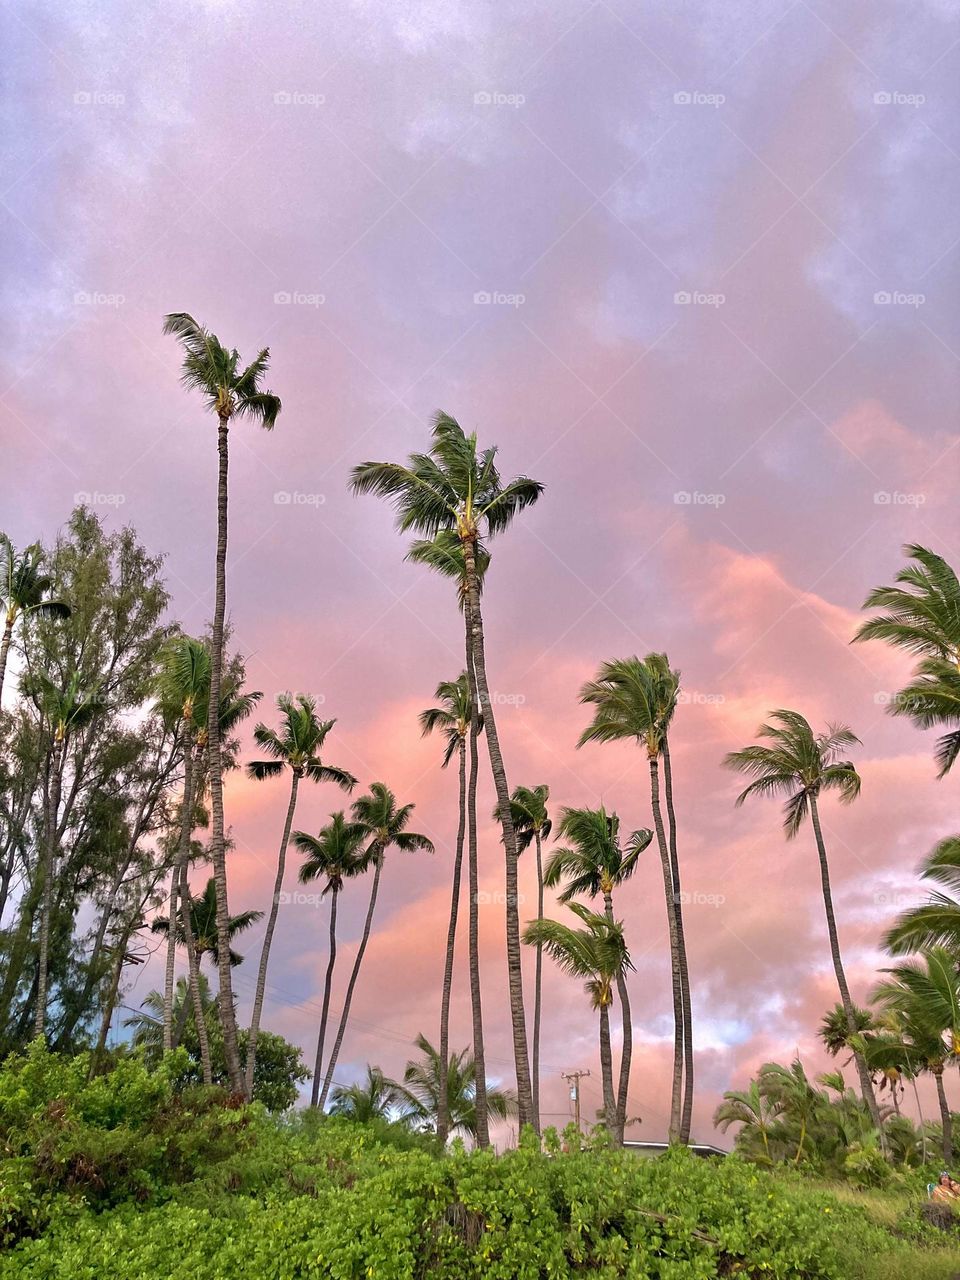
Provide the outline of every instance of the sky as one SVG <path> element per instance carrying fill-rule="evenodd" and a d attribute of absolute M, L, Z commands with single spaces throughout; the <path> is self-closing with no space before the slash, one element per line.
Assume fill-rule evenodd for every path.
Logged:
<path fill-rule="evenodd" d="M 914 540 L 960 563 L 956 506 L 960 240 L 960 5 L 950 0 L 724 0 L 285 3 L 80 0 L 4 7 L 0 397 L 4 526 L 18 543 L 53 537 L 77 501 L 87 500 L 110 527 L 131 521 L 151 551 L 164 551 L 174 617 L 198 634 L 212 613 L 216 423 L 178 383 L 179 349 L 160 332 L 163 314 L 186 309 L 247 358 L 268 345 L 283 412 L 272 435 L 240 422 L 231 432 L 230 620 L 267 722 L 278 692 L 312 692 L 335 719 L 327 759 L 416 803 L 414 826 L 437 842 L 435 856 L 391 856 L 337 1079 L 355 1079 L 368 1061 L 398 1074 L 419 1031 L 435 1038 L 456 811 L 456 775 L 440 770 L 441 743 L 420 738 L 416 715 L 462 667 L 461 622 L 448 585 L 409 563 L 385 505 L 347 492 L 351 466 L 424 448 L 437 408 L 501 449 L 502 471 L 542 480 L 545 494 L 496 545 L 485 598 L 488 666 L 510 785 L 549 783 L 553 807 L 606 804 L 628 830 L 651 824 L 645 762 L 631 745 L 575 748 L 587 718 L 576 692 L 604 659 L 665 649 L 684 680 L 672 739 L 698 1065 L 694 1136 L 709 1141 L 715 1103 L 771 1056 L 823 1070 L 815 1026 L 836 997 L 811 834 L 785 843 L 774 801 L 734 810 L 738 780 L 720 765 L 776 706 L 852 725 L 864 793 L 852 808 L 822 805 L 844 956 L 856 999 L 873 984 L 883 927 L 918 897 L 917 862 L 953 825 L 956 782 L 936 782 L 931 739 L 885 712 L 910 665 L 878 644 L 850 646 L 869 588 L 892 578 Z M 635 1136 L 665 1137 L 672 1038 L 666 919 L 658 860 L 652 849 L 618 902 L 633 954 Z M 326 954 L 326 903 L 285 904 L 272 955 L 265 1024 L 313 1052 Z M 585 1067 L 584 1112 L 600 1106 L 595 1021 L 579 985 L 544 966 L 543 1119 L 564 1124 L 570 1108 L 562 1071 Z M 227 789 L 231 910 L 264 906 L 270 895 L 287 785 L 231 778 Z M 483 986 L 489 1076 L 510 1084 L 500 845 L 485 816 L 481 844 Z M 367 887 L 344 893 L 337 1003 L 357 943 Z M 329 786 L 305 788 L 295 826 L 315 831 L 344 798 Z M 463 948 L 455 977 L 454 1045 L 471 1035 Z M 248 1011 L 260 938 L 251 931 L 236 981 L 242 1015 Z M 522 860 L 522 914 L 536 902 L 533 859 Z M 134 1006 L 160 973 L 151 963 L 125 997 Z M 480 811 L 495 802 L 484 775 Z"/>

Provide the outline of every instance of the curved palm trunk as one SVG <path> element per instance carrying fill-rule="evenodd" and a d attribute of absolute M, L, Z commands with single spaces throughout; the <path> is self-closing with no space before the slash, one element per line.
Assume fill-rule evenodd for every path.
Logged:
<path fill-rule="evenodd" d="M 952 1162 L 953 1155 L 952 1136 L 952 1122 L 950 1110 L 947 1102 L 943 1080 L 943 1066 L 933 1069 L 935 1078 L 941 1118 L 942 1136 L 942 1151 L 945 1163 L 949 1166 Z"/>
<path fill-rule="evenodd" d="M 621 1061 L 616 1103 L 616 1123 L 612 1131 L 617 1142 L 622 1145 L 624 1138 L 627 1114 L 629 1086 L 632 1061 L 632 1015 L 625 973 L 621 972 L 617 976 L 617 990 L 621 1005 L 622 1021 L 622 1040 Z M 612 893 L 604 892 L 604 906 L 606 918 L 613 924 L 614 918 Z"/>
<path fill-rule="evenodd" d="M 14 619 L 8 611 L 6 617 L 2 637 L 0 641 L 0 699 L 2 699 L 2 694 L 8 655 L 11 641 Z"/>
<path fill-rule="evenodd" d="M 294 769 L 292 776 L 291 792 L 281 840 L 273 896 L 262 948 L 247 1047 L 247 1056 L 245 1076 L 245 1091 L 247 1098 L 252 1098 L 257 1042 L 264 1000 L 270 950 L 277 920 L 285 870 L 286 853 L 296 807 L 300 773 Z"/>
<path fill-rule="evenodd" d="M 480 726 L 476 680 L 472 652 L 471 606 L 468 599 L 465 604 L 466 665 L 471 709 L 471 720 L 469 736 L 469 775 L 467 793 L 468 867 L 469 906 L 468 911 L 468 957 L 472 1019 L 473 1048 L 475 1067 L 476 1144 L 481 1148 L 490 1147 L 489 1122 L 479 960 L 479 885 L 477 827 L 477 790 L 479 771 L 479 738 Z"/>
<path fill-rule="evenodd" d="M 217 930 L 219 991 L 218 1009 L 223 1031 L 225 1060 L 230 1090 L 236 1094 L 244 1094 L 245 1082 L 241 1067 L 230 961 L 229 916 L 227 889 L 221 743 L 219 717 L 223 662 L 226 589 L 225 575 L 228 534 L 228 420 L 220 417 L 218 429 L 218 523 L 215 604 L 212 629 L 208 723 L 209 776 L 211 800 L 211 857 L 216 890 L 216 926 Z"/>
<path fill-rule="evenodd" d="M 542 944 L 538 942 L 536 948 L 534 1006 L 531 1073 L 532 1077 L 533 1124 L 538 1134 L 541 1128 L 540 1117 L 540 1050 L 542 1003 Z M 544 895 L 541 834 L 538 828 L 535 833 L 538 896 L 537 901 L 537 920 L 542 922 L 543 916 Z"/>
<path fill-rule="evenodd" d="M 672 771 L 668 742 L 665 735 L 662 748 L 665 805 L 666 805 L 677 939 L 677 958 L 680 974 L 683 1029 L 684 1082 L 680 1129 L 680 1143 L 689 1144 L 694 1090 L 694 1077 L 691 996 L 682 911 L 681 883 L 677 850 L 677 826 L 673 800 Z"/>
<path fill-rule="evenodd" d="M 339 889 L 331 885 L 331 904 L 329 934 L 329 953 L 324 985 L 322 1008 L 317 1047 L 313 1082 L 311 1090 L 311 1106 L 318 1107 L 321 1085 L 322 1063 L 333 976 L 336 958 L 336 948 L 337 910 Z"/>
<path fill-rule="evenodd" d="M 468 537 L 463 543 L 470 612 L 471 646 L 478 694 L 502 829 L 506 868 L 506 952 L 511 1015 L 517 1081 L 518 1127 L 535 1122 L 525 1019 L 518 900 L 518 854 L 510 804 L 510 796 L 486 674 L 482 618 L 476 570 L 474 541 Z"/>
<path fill-rule="evenodd" d="M 348 985 L 336 1038 L 328 1064 L 318 1104 L 322 1111 L 326 1102 L 344 1037 L 355 987 L 363 958 L 370 934 L 383 864 L 384 855 L 382 851 L 377 854 L 375 861 L 375 870 L 364 928 Z"/>
<path fill-rule="evenodd" d="M 612 1136 L 616 1133 L 617 1109 L 613 1085 L 612 1051 L 610 1033 L 609 1008 L 607 1004 L 601 1004 L 599 1012 L 599 1044 L 605 1124 Z"/>
<path fill-rule="evenodd" d="M 466 820 L 466 743 L 461 737 L 458 748 L 459 772 L 459 815 L 451 895 L 451 904 L 448 928 L 442 987 L 439 1044 L 440 1064 L 449 1063 L 449 1031 L 450 1009 L 461 886 Z M 439 1086 L 437 1104 L 437 1135 L 442 1145 L 446 1142 L 450 1127 L 448 1073 L 441 1068 L 439 1075 Z"/>
<path fill-rule="evenodd" d="M 163 1047 L 165 1053 L 173 1048 L 173 1011 L 176 959 L 178 910 L 178 893 L 181 871 L 188 861 L 192 825 L 193 803 L 193 750 L 189 733 L 185 736 L 184 759 L 184 775 L 181 818 L 178 848 L 171 877 L 168 914 L 169 926 L 167 940 L 163 1011 Z"/>
<path fill-rule="evenodd" d="M 200 985 L 200 961 L 192 928 L 191 911 L 192 904 L 189 885 L 187 865 L 185 861 L 181 868 L 180 891 L 181 910 L 188 960 L 188 985 L 193 1006 L 201 1057 L 202 1076 L 205 1085 L 212 1085 L 212 1063 Z"/>
<path fill-rule="evenodd" d="M 855 1035 L 857 1031 L 855 1012 L 845 977 L 840 950 L 830 882 L 828 862 L 819 819 L 816 797 L 810 796 L 811 818 L 817 845 L 820 867 L 822 889 L 832 960 L 850 1035 Z M 862 1054 L 854 1050 L 854 1057 L 859 1077 L 862 1097 L 868 1108 L 873 1125 L 878 1129 L 882 1148 L 885 1144 L 880 1116 L 870 1075 Z"/>
<path fill-rule="evenodd" d="M 666 903 L 671 954 L 672 987 L 675 1033 L 669 1140 L 673 1143 L 680 1141 L 683 1059 L 683 1003 L 680 970 L 676 912 L 670 856 L 662 817 L 660 801 L 659 766 L 657 756 L 650 756 L 649 761 L 651 784 L 651 804 L 660 856 Z"/>
<path fill-rule="evenodd" d="M 34 1026 L 34 1036 L 43 1036 L 45 1030 L 49 967 L 49 953 L 53 899 L 53 887 L 57 840 L 57 817 L 59 809 L 63 767 L 66 745 L 66 740 L 55 745 L 51 755 L 52 770 L 48 787 L 43 846 L 41 916 L 38 944 L 38 972 Z"/>

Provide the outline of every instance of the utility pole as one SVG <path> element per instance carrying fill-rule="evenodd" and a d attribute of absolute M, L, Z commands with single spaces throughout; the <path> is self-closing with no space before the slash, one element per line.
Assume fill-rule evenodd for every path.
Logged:
<path fill-rule="evenodd" d="M 570 1083 L 570 1098 L 574 1105 L 575 1123 L 579 1133 L 581 1129 L 580 1084 L 580 1079 L 591 1076 L 590 1070 L 579 1070 L 566 1073 L 561 1073 L 562 1077 Z"/>

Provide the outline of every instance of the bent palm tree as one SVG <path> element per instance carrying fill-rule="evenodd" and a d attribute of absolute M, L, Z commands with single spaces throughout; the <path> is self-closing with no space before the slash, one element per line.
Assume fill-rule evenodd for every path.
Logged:
<path fill-rule="evenodd" d="M 467 777 L 466 765 L 467 743 L 471 720 L 471 700 L 467 675 L 465 671 L 454 681 L 443 681 L 437 687 L 435 695 L 439 704 L 420 713 L 419 719 L 423 736 L 439 731 L 446 742 L 441 767 L 446 768 L 456 754 L 459 768 L 459 791 L 458 822 L 451 891 L 451 903 L 444 960 L 440 1018 L 440 1061 L 446 1061 L 449 1056 L 449 1022 L 466 823 Z M 441 1143 L 445 1143 L 449 1132 L 449 1109 L 447 1095 L 447 1080 L 445 1074 L 441 1077 L 438 1101 L 437 1133 Z"/>
<path fill-rule="evenodd" d="M 582 734 L 577 746 L 596 741 L 601 743 L 633 739 L 646 750 L 650 778 L 651 804 L 661 864 L 671 950 L 672 990 L 674 1017 L 674 1061 L 671 1100 L 670 1141 L 689 1142 L 694 1078 L 691 998 L 682 913 L 682 900 L 668 749 L 668 732 L 677 703 L 679 691 L 679 673 L 671 669 L 666 655 L 651 653 L 642 661 L 636 657 L 604 663 L 595 679 L 582 686 L 579 701 L 594 706 L 594 720 Z M 660 759 L 664 759 L 664 779 L 668 812 L 669 837 L 663 822 L 660 799 Z"/>
<path fill-rule="evenodd" d="M 537 920 L 543 919 L 544 890 L 544 875 L 541 843 L 550 836 L 552 824 L 548 811 L 549 787 L 543 783 L 533 788 L 517 786 L 511 796 L 511 814 L 516 835 L 518 854 L 525 852 L 531 844 L 535 844 L 537 879 Z M 536 947 L 532 1049 L 532 1087 L 534 1128 L 540 1131 L 540 1056 L 542 989 L 542 946 Z M 494 817 L 499 818 L 499 812 L 495 808 Z"/>
<path fill-rule="evenodd" d="M 305 858 L 300 868 L 299 879 L 303 884 L 322 877 L 325 881 L 322 894 L 330 893 L 329 951 L 324 986 L 322 1008 L 310 1105 L 316 1107 L 319 1101 L 323 1054 L 337 946 L 336 934 L 338 897 L 345 879 L 354 877 L 364 872 L 368 865 L 363 847 L 367 833 L 364 825 L 346 820 L 342 810 L 331 815 L 331 820 L 316 836 L 300 831 L 293 833 L 293 844 Z"/>
<path fill-rule="evenodd" d="M 960 583 L 955 572 L 942 557 L 918 544 L 905 545 L 903 553 L 913 561 L 898 572 L 894 585 L 874 588 L 862 607 L 881 609 L 881 613 L 861 625 L 853 640 L 880 639 L 919 658 L 912 681 L 891 699 L 887 707 L 891 714 L 908 716 L 921 729 L 944 725 L 960 726 Z M 960 754 L 960 727 L 951 728 L 937 743 L 935 755 L 941 778 L 950 770 Z"/>
<path fill-rule="evenodd" d="M 71 610 L 65 602 L 47 596 L 53 585 L 53 579 L 41 569 L 43 550 L 39 544 L 34 544 L 18 555 L 8 535 L 0 534 L 0 608 L 4 613 L 4 623 L 0 647 L 0 701 L 2 696 L 6 665 L 14 627 L 19 619 L 32 614 L 62 618 L 70 617 Z"/>
<path fill-rule="evenodd" d="M 433 853 L 433 843 L 424 835 L 406 830 L 414 807 L 413 803 L 398 807 L 395 796 L 384 783 L 374 782 L 367 793 L 354 802 L 352 809 L 354 820 L 364 828 L 368 842 L 365 853 L 366 865 L 373 865 L 374 872 L 368 908 L 360 941 L 346 992 L 337 1034 L 327 1067 L 318 1105 L 322 1110 L 325 1105 L 345 1033 L 356 983 L 370 934 L 386 852 L 393 847 L 405 852 L 422 850 Z"/>
<path fill-rule="evenodd" d="M 738 807 L 752 796 L 787 795 L 784 810 L 784 829 L 787 840 L 795 838 L 806 817 L 810 817 L 818 852 L 822 890 L 832 961 L 850 1036 L 857 1035 L 856 1011 L 847 984 L 841 956 L 830 882 L 829 865 L 819 817 L 818 801 L 823 792 L 836 791 L 842 804 L 852 803 L 860 793 L 861 780 L 853 764 L 841 757 L 841 751 L 860 742 L 849 728 L 842 725 L 829 725 L 826 732 L 815 736 L 805 717 L 796 712 L 782 709 L 771 713 L 770 722 L 759 727 L 758 735 L 766 741 L 726 755 L 725 766 L 754 779 L 735 800 Z M 855 1050 L 855 1058 L 863 1097 L 875 1128 L 881 1131 L 881 1121 L 867 1065 L 862 1052 Z"/>
<path fill-rule="evenodd" d="M 592 912 L 581 904 L 570 902 L 569 907 L 585 926 L 577 929 L 549 919 L 531 922 L 525 929 L 524 942 L 533 945 L 541 944 L 563 973 L 585 979 L 585 987 L 593 1008 L 599 1011 L 599 1044 L 605 1124 L 612 1135 L 617 1130 L 617 1107 L 613 1084 L 609 1010 L 619 977 L 632 967 L 624 937 L 622 923 L 608 920 L 606 915 Z"/>
<path fill-rule="evenodd" d="M 392 1120 L 394 1112 L 402 1109 L 397 1087 L 394 1082 L 388 1079 L 379 1067 L 367 1065 L 365 1080 L 349 1085 L 336 1085 L 331 1094 L 331 1113 L 364 1124 L 377 1120 Z M 403 1123 L 403 1115 L 396 1117 Z"/>
<path fill-rule="evenodd" d="M 365 462 L 353 470 L 352 487 L 356 493 L 372 493 L 394 502 L 400 532 L 417 531 L 426 541 L 417 544 L 412 554 L 442 569 L 437 561 L 444 547 L 452 551 L 455 537 L 462 562 L 462 592 L 467 604 L 467 670 L 472 696 L 484 726 L 501 823 L 506 865 L 506 948 L 520 1124 L 531 1122 L 534 1113 L 525 1021 L 519 927 L 517 847 L 510 811 L 510 794 L 488 684 L 480 597 L 481 563 L 487 554 L 482 540 L 506 531 L 515 515 L 538 500 L 544 486 L 523 475 L 504 485 L 496 466 L 496 446 L 479 452 L 476 434 L 466 435 L 456 420 L 442 411 L 436 415 L 430 452 L 411 455 L 406 465 L 380 462 Z"/>
<path fill-rule="evenodd" d="M 724 1093 L 722 1103 L 715 1109 L 712 1123 L 721 1133 L 726 1133 L 732 1124 L 741 1125 L 737 1138 L 738 1149 L 742 1146 L 756 1157 L 762 1155 L 763 1163 L 773 1164 L 770 1149 L 770 1136 L 783 1110 L 782 1103 L 767 1096 L 761 1089 L 757 1080 L 752 1080 L 745 1091 L 730 1090 Z M 756 1151 L 756 1139 L 760 1140 L 762 1153 Z"/>
<path fill-rule="evenodd" d="M 543 882 L 549 887 L 564 886 L 558 900 L 567 904 L 577 896 L 602 897 L 605 917 L 612 923 L 614 919 L 613 892 L 627 881 L 637 868 L 640 856 L 652 839 L 652 833 L 646 829 L 633 833 L 626 854 L 622 851 L 619 841 L 619 820 L 616 814 L 608 815 L 602 807 L 598 810 L 563 808 L 557 837 L 571 843 L 555 851 L 546 868 Z M 626 1121 L 632 1053 L 632 1027 L 630 1003 L 625 974 L 619 974 L 617 984 L 622 1014 L 621 1066 L 617 1095 L 617 1118 L 613 1133 L 617 1142 L 622 1143 Z"/>
<path fill-rule="evenodd" d="M 332 781 L 348 793 L 356 784 L 357 779 L 346 770 L 322 763 L 319 753 L 336 720 L 320 721 L 316 713 L 316 700 L 306 695 L 289 696 L 285 694 L 277 697 L 277 708 L 281 715 L 281 727 L 279 732 L 259 723 L 253 732 L 257 745 L 273 758 L 248 763 L 248 775 L 258 780 L 276 777 L 289 767 L 291 775 L 291 788 L 280 844 L 273 895 L 262 947 L 247 1047 L 245 1090 L 248 1097 L 252 1096 L 258 1036 L 265 994 L 270 952 L 278 914 L 285 870 L 286 852 L 296 808 L 300 779 L 306 778 L 314 782 Z"/>
<path fill-rule="evenodd" d="M 166 315 L 162 331 L 176 337 L 184 351 L 181 381 L 187 389 L 198 391 L 218 420 L 218 454 L 217 543 L 215 565 L 215 601 L 211 640 L 211 664 L 208 726 L 211 805 L 212 814 L 211 853 L 217 890 L 220 965 L 220 1015 L 224 1037 L 224 1056 L 231 1090 L 239 1094 L 245 1092 L 245 1081 L 241 1065 L 230 968 L 227 958 L 229 912 L 228 908 L 223 801 L 223 766 L 218 712 L 221 697 L 226 603 L 226 562 L 228 539 L 228 487 L 229 425 L 234 418 L 249 417 L 271 431 L 282 406 L 279 397 L 262 389 L 261 381 L 269 366 L 269 349 L 263 349 L 249 365 L 241 369 L 238 351 L 225 349 L 217 338 L 186 312 Z"/>
<path fill-rule="evenodd" d="M 429 1130 L 439 1132 L 440 1095 L 447 1096 L 449 1110 L 448 1127 L 451 1132 L 468 1134 L 475 1142 L 477 1137 L 476 1092 L 476 1063 L 468 1049 L 451 1053 L 443 1069 L 444 1058 L 421 1033 L 414 1042 L 421 1053 L 421 1058 L 407 1061 L 402 1083 L 394 1082 L 397 1101 L 404 1106 L 404 1119 Z M 487 1097 L 489 1112 L 501 1121 L 517 1113 L 517 1105 L 514 1093 L 491 1088 L 488 1083 Z"/>

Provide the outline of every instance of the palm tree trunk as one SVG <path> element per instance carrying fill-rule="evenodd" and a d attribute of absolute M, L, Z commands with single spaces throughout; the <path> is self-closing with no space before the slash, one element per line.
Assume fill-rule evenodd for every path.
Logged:
<path fill-rule="evenodd" d="M 262 948 L 248 1042 L 245 1081 L 245 1092 L 248 1099 L 252 1097 L 257 1042 L 264 1000 L 270 950 L 277 920 L 284 876 L 286 852 L 296 807 L 300 772 L 294 768 L 292 775 L 291 792 L 281 840 L 273 896 Z"/>
<path fill-rule="evenodd" d="M 321 1085 L 322 1062 L 332 985 L 332 981 L 335 965 L 337 944 L 336 939 L 338 898 L 339 890 L 336 886 L 331 886 L 331 902 L 329 936 L 329 954 L 325 977 L 321 1017 L 318 1038 L 313 1082 L 311 1090 L 311 1106 L 318 1107 Z"/>
<path fill-rule="evenodd" d="M 193 817 L 193 753 L 191 735 L 187 731 L 184 744 L 184 775 L 179 842 L 171 878 L 168 914 L 169 926 L 167 940 L 163 1012 L 163 1052 L 173 1049 L 173 1002 L 174 998 L 178 920 L 177 900 L 181 871 L 188 861 Z"/>
<path fill-rule="evenodd" d="M 665 803 L 666 807 L 677 938 L 677 956 L 680 973 L 683 1029 L 684 1083 L 680 1130 L 680 1143 L 689 1144 L 694 1090 L 694 1076 L 691 995 L 682 912 L 681 884 L 677 848 L 677 826 L 673 800 L 672 771 L 668 742 L 665 734 L 662 746 Z"/>
<path fill-rule="evenodd" d="M 218 1009 L 223 1031 L 225 1061 L 230 1089 L 235 1094 L 244 1094 L 245 1083 L 240 1061 L 230 961 L 229 917 L 225 852 L 225 828 L 223 798 L 223 771 L 219 716 L 224 648 L 224 627 L 226 604 L 226 562 L 228 535 L 228 419 L 220 417 L 218 429 L 218 534 L 217 538 L 215 603 L 211 643 L 211 661 L 208 721 L 208 750 L 211 803 L 211 836 L 210 847 L 216 891 L 216 920 L 218 948 L 219 994 Z"/>
<path fill-rule="evenodd" d="M 894 1109 L 895 1115 L 899 1118 L 901 1114 L 901 1110 L 897 1085 L 895 1081 L 891 1090 L 892 1098 L 892 1102 Z"/>
<path fill-rule="evenodd" d="M 811 818 L 817 845 L 820 866 L 822 890 L 827 923 L 832 960 L 850 1035 L 857 1034 L 855 1011 L 845 977 L 839 945 L 836 921 L 833 905 L 828 862 L 819 819 L 816 797 L 810 795 Z M 869 1072 L 862 1054 L 854 1050 L 854 1057 L 858 1072 L 863 1100 L 867 1106 L 873 1125 L 877 1128 L 882 1146 L 884 1146 L 884 1136 L 879 1112 Z"/>
<path fill-rule="evenodd" d="M 669 1137 L 671 1143 L 679 1142 L 681 1121 L 683 1058 L 683 1007 L 675 901 L 670 857 L 661 810 L 658 758 L 650 755 L 651 802 L 663 876 L 671 955 L 672 987 L 674 1018 L 674 1056 Z"/>
<path fill-rule="evenodd" d="M 922 1106 L 916 1080 L 916 1075 L 911 1073 L 910 1077 L 916 1101 L 919 1120 L 919 1125 L 921 1137 L 922 1153 L 922 1160 L 923 1164 L 927 1164 L 927 1139 L 925 1123 Z"/>
<path fill-rule="evenodd" d="M 34 1027 L 35 1036 L 44 1036 L 48 989 L 49 953 L 57 838 L 57 816 L 59 808 L 63 765 L 66 748 L 66 740 L 54 745 L 51 755 L 51 774 L 48 788 L 43 846 L 41 916 L 38 946 L 38 975 Z"/>
<path fill-rule="evenodd" d="M 483 629 L 476 569 L 474 540 L 468 537 L 463 540 L 472 640 L 472 653 L 478 693 L 496 795 L 505 851 L 506 949 L 510 1003 L 517 1082 L 518 1126 L 534 1122 L 532 1092 L 524 1006 L 518 894 L 518 855 L 508 786 L 486 674 Z"/>
<path fill-rule="evenodd" d="M 172 1048 L 178 1047 L 183 1038 L 192 1004 L 189 988 L 188 986 L 186 997 L 182 1002 L 173 1028 L 172 1041 Z"/>
<path fill-rule="evenodd" d="M 459 774 L 459 816 L 451 894 L 451 902 L 442 985 L 439 1045 L 440 1063 L 437 1115 L 437 1135 L 441 1145 L 446 1143 L 450 1127 L 448 1073 L 442 1066 L 449 1063 L 449 1026 L 456 939 L 458 920 L 466 821 L 466 744 L 461 736 L 458 748 Z"/>
<path fill-rule="evenodd" d="M 952 1140 L 952 1122 L 950 1110 L 947 1102 L 943 1080 L 943 1069 L 942 1065 L 938 1068 L 934 1068 L 934 1072 L 941 1118 L 942 1136 L 942 1152 L 945 1163 L 948 1167 L 952 1162 L 953 1153 Z"/>
<path fill-rule="evenodd" d="M 620 1073 L 618 1085 L 616 1111 L 616 1124 L 613 1133 L 618 1144 L 622 1145 L 624 1140 L 628 1102 L 629 1084 L 632 1061 L 632 1015 L 625 973 L 617 974 L 617 989 L 621 1005 L 622 1019 L 622 1044 Z M 614 918 L 612 893 L 604 892 L 604 905 L 606 918 L 613 924 Z"/>
<path fill-rule="evenodd" d="M 322 1111 L 326 1102 L 344 1037 L 353 996 L 360 968 L 370 934 L 384 858 L 382 850 L 375 857 L 375 868 L 369 903 L 363 931 L 347 989 L 336 1038 L 328 1064 L 318 1105 Z"/>
<path fill-rule="evenodd" d="M 473 1048 L 475 1068 L 476 1145 L 482 1149 L 490 1147 L 489 1122 L 479 960 L 479 885 L 477 827 L 477 791 L 479 772 L 479 743 L 480 723 L 476 681 L 472 650 L 471 606 L 468 599 L 464 603 L 465 623 L 466 664 L 471 712 L 469 739 L 469 773 L 467 794 L 468 885 L 469 889 L 468 928 L 468 957 L 472 1019 Z"/>
<path fill-rule="evenodd" d="M 0 641 L 0 700 L 2 700 L 2 694 L 8 655 L 10 646 L 14 619 L 8 611 L 6 617 L 2 637 Z"/>
<path fill-rule="evenodd" d="M 88 1075 L 91 1080 L 96 1075 L 100 1061 L 104 1052 L 118 996 L 126 944 L 129 937 L 125 937 L 119 946 L 108 995 L 101 1022 L 97 1042 L 91 1056 Z"/>
<path fill-rule="evenodd" d="M 212 1084 L 212 1062 L 200 984 L 200 958 L 197 952 L 192 925 L 191 913 L 192 905 L 187 866 L 185 861 L 181 867 L 180 894 L 181 910 L 188 961 L 188 985 L 193 1006 L 201 1057 L 203 1081 L 206 1086 Z"/>
<path fill-rule="evenodd" d="M 606 1126 L 612 1137 L 616 1133 L 617 1109 L 613 1085 L 612 1051 L 610 1034 L 609 1007 L 605 1004 L 601 1004 L 599 1012 L 599 1042 L 604 1112 Z"/>
<path fill-rule="evenodd" d="M 540 1055 L 542 996 L 542 944 L 538 942 L 536 947 L 534 1008 L 531 1076 L 534 1127 L 539 1134 L 541 1129 L 540 1112 Z M 538 894 L 537 905 L 537 921 L 543 921 L 544 894 L 542 856 L 542 844 L 540 830 L 536 829 L 534 833 L 535 838 Z"/>

